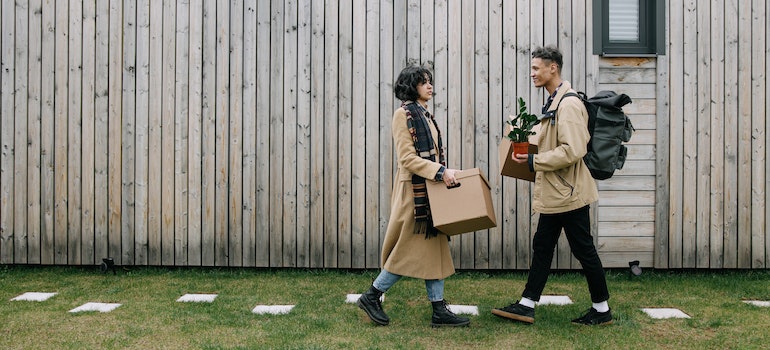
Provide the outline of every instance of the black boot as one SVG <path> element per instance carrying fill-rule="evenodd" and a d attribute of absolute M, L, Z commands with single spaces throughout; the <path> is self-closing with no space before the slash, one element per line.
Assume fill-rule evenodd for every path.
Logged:
<path fill-rule="evenodd" d="M 440 301 L 432 302 L 433 312 L 431 326 L 434 327 L 438 327 L 451 326 L 449 327 L 465 326 L 469 325 L 470 321 L 469 318 L 459 317 L 449 310 L 445 300 Z"/>
<path fill-rule="evenodd" d="M 389 318 L 382 309 L 380 298 L 384 292 L 378 290 L 372 285 L 369 290 L 358 299 L 357 304 L 361 309 L 365 311 L 371 320 L 379 325 L 389 325 Z"/>

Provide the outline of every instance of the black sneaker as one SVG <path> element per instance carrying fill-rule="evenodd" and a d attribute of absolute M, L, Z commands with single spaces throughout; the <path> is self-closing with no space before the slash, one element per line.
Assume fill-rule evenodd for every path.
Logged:
<path fill-rule="evenodd" d="M 582 316 L 571 321 L 573 324 L 588 325 L 608 325 L 613 323 L 613 319 L 612 317 L 611 310 L 602 313 L 598 311 L 592 307 L 585 312 Z"/>
<path fill-rule="evenodd" d="M 496 316 L 530 324 L 534 324 L 534 318 L 535 312 L 534 308 L 529 307 L 522 305 L 517 302 L 505 307 L 492 309 L 492 314 L 496 315 Z"/>

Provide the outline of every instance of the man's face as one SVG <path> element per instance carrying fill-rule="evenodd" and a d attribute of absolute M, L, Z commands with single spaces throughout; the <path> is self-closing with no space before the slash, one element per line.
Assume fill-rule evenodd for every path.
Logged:
<path fill-rule="evenodd" d="M 531 61 L 531 76 L 534 86 L 538 88 L 545 86 L 557 77 L 558 68 L 557 64 L 548 60 L 544 60 L 540 58 L 533 58 Z"/>

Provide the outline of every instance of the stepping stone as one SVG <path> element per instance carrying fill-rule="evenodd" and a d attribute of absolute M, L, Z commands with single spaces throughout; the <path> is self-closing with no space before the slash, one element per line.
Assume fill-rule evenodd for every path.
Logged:
<path fill-rule="evenodd" d="M 257 314 L 287 314 L 293 309 L 295 305 L 257 305 L 252 311 L 252 313 Z"/>
<path fill-rule="evenodd" d="M 749 300 L 748 300 L 744 300 L 743 302 L 754 306 L 761 307 L 770 307 L 770 301 Z"/>
<path fill-rule="evenodd" d="M 347 294 L 345 303 L 351 303 L 355 304 L 362 294 Z M 385 297 L 384 293 L 380 298 L 380 302 L 384 302 Z"/>
<path fill-rule="evenodd" d="M 675 308 L 642 308 L 641 310 L 652 318 L 657 319 L 680 318 L 689 318 L 691 317 L 680 310 Z"/>
<path fill-rule="evenodd" d="M 111 303 L 105 303 L 89 302 L 69 311 L 71 313 L 83 312 L 92 311 L 98 311 L 103 313 L 111 311 L 122 305 L 121 304 Z"/>
<path fill-rule="evenodd" d="M 571 299 L 567 296 L 553 295 L 542 295 L 539 302 L 536 302 L 537 305 L 568 305 L 573 303 Z"/>
<path fill-rule="evenodd" d="M 451 305 L 451 303 L 448 307 L 450 311 L 456 314 L 460 314 L 479 315 L 478 307 L 474 305 Z"/>
<path fill-rule="evenodd" d="M 216 294 L 186 294 L 184 295 L 175 301 L 180 302 L 206 302 L 210 303 L 213 302 L 218 295 Z"/>
<path fill-rule="evenodd" d="M 13 301 L 37 301 L 39 302 L 44 301 L 56 295 L 58 293 L 29 292 L 23 294 L 11 299 Z"/>

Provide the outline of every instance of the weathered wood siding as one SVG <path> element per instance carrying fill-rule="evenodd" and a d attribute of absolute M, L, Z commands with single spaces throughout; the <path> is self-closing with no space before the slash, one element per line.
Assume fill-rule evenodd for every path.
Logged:
<path fill-rule="evenodd" d="M 407 63 L 433 66 L 436 95 L 431 106 L 440 122 L 451 168 L 481 167 L 491 184 L 499 227 L 458 237 L 450 243 L 457 267 L 465 269 L 527 269 L 537 216 L 530 209 L 531 184 L 498 175 L 497 149 L 505 117 L 514 111 L 516 97 L 523 96 L 536 111 L 543 100 L 543 92 L 533 88 L 529 77 L 531 48 L 547 44 L 558 44 L 565 56 L 564 77 L 590 95 L 606 88 L 628 94 L 635 102 L 626 108 L 636 128 L 625 167 L 610 180 L 599 182 L 600 202 L 592 209 L 594 237 L 606 267 L 625 267 L 630 260 L 661 268 L 766 268 L 770 262 L 770 238 L 767 234 L 767 103 L 768 6 L 762 1 L 667 1 L 667 54 L 656 58 L 601 58 L 592 54 L 592 2 L 508 0 L 235 0 L 201 1 L 1 0 L 0 11 L 0 264 L 90 265 L 109 255 L 122 265 L 378 268 L 381 242 L 388 222 L 394 162 L 389 120 L 398 104 L 392 93 L 392 81 Z M 553 264 L 556 269 L 579 268 L 562 236 Z"/>

